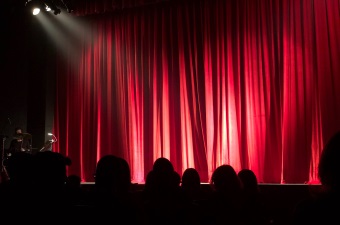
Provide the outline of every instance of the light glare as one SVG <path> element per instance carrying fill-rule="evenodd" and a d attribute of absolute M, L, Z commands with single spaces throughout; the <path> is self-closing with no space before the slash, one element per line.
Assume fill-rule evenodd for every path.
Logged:
<path fill-rule="evenodd" d="M 40 9 L 38 8 L 34 8 L 33 11 L 33 15 L 36 15 L 40 13 Z"/>

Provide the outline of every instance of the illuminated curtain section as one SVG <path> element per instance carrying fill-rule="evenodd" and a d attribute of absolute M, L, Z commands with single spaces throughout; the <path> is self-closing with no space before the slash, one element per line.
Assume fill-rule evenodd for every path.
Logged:
<path fill-rule="evenodd" d="M 292 25 L 283 27 L 284 36 L 283 43 L 283 61 L 284 65 L 283 72 L 284 76 L 283 87 L 283 129 L 283 167 L 282 176 L 284 181 L 286 177 L 292 177 L 295 182 L 306 179 L 305 174 L 307 174 L 309 168 L 299 166 L 299 164 L 308 165 L 310 157 L 312 122 L 312 113 L 313 109 L 312 94 L 314 90 L 313 85 L 315 77 L 312 58 L 314 53 L 312 51 L 312 23 L 307 23 L 311 21 L 312 5 L 302 1 L 294 4 L 285 1 L 282 5 L 285 12 L 283 20 Z M 303 170 L 303 172 L 295 173 Z"/>
<path fill-rule="evenodd" d="M 97 161 L 106 154 L 114 154 L 126 158 L 131 168 L 133 182 L 144 182 L 146 175 L 151 169 L 154 161 L 160 157 L 168 157 L 180 175 L 186 168 L 193 167 L 199 171 L 202 182 L 207 182 L 215 168 L 223 164 L 231 164 L 237 171 L 248 167 L 255 172 L 260 182 L 273 183 L 301 183 L 317 180 L 317 163 L 324 144 L 340 126 L 340 67 L 338 63 L 340 58 L 340 29 L 339 0 L 316 1 L 274 0 L 216 0 L 210 1 L 201 0 L 195 1 L 168 2 L 113 13 L 99 14 L 81 18 L 86 21 L 77 33 L 77 39 L 72 48 L 58 60 L 56 105 L 54 133 L 58 134 L 57 151 L 69 156 L 73 162 L 68 172 L 79 174 L 86 181 L 92 181 Z"/>

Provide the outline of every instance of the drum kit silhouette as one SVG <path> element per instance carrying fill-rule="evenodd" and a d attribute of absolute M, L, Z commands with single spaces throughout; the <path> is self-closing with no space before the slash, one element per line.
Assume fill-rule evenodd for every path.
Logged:
<path fill-rule="evenodd" d="M 23 152 L 32 153 L 32 150 L 39 150 L 40 152 L 47 151 L 51 151 L 52 149 L 52 144 L 56 142 L 57 142 L 57 140 L 56 136 L 51 133 L 48 133 L 49 136 L 52 136 L 52 139 L 46 141 L 42 147 L 40 149 L 38 148 L 32 148 L 31 145 L 32 135 L 28 133 L 20 133 L 13 136 L 13 139 L 19 140 L 20 142 L 27 141 L 31 144 L 28 145 L 30 146 L 26 148 L 22 148 L 22 150 Z"/>
<path fill-rule="evenodd" d="M 52 151 L 52 147 L 53 143 L 57 142 L 57 139 L 55 135 L 51 133 L 48 133 L 49 136 L 52 136 L 52 139 L 46 141 L 42 147 L 40 148 L 32 148 L 31 144 L 32 142 L 32 135 L 28 133 L 20 133 L 13 136 L 13 140 L 17 140 L 21 142 L 26 141 L 30 142 L 29 143 L 28 148 L 21 148 L 21 151 L 27 153 L 32 154 L 34 150 L 38 150 L 38 152 L 51 151 Z M 10 158 L 12 153 L 6 151 L 4 145 L 5 147 L 5 142 L 9 137 L 5 135 L 0 134 L 0 138 L 2 139 L 1 148 L 1 173 L 7 174 L 6 165 L 6 161 Z"/>

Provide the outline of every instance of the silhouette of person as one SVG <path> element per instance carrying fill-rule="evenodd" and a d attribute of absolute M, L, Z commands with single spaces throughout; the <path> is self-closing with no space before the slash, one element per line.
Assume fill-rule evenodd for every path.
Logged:
<path fill-rule="evenodd" d="M 197 170 L 193 168 L 188 168 L 183 172 L 182 177 L 182 182 L 181 187 L 186 197 L 188 197 L 191 201 L 195 201 L 199 199 L 200 199 L 201 195 L 202 195 L 201 190 L 201 183 L 199 174 Z"/>
<path fill-rule="evenodd" d="M 73 205 L 84 204 L 85 202 L 83 199 L 85 198 L 81 184 L 81 177 L 75 174 L 68 175 L 65 183 L 65 191 L 69 202 Z"/>
<path fill-rule="evenodd" d="M 336 132 L 330 139 L 325 146 L 321 154 L 318 167 L 318 174 L 321 184 L 321 188 L 320 192 L 310 196 L 310 197 L 299 202 L 296 206 L 293 213 L 292 220 L 292 225 L 305 224 L 322 224 L 326 225 L 331 224 L 340 224 L 340 150 L 340 132 Z"/>
<path fill-rule="evenodd" d="M 221 224 L 233 224 L 235 225 L 242 224 L 241 216 L 242 196 L 242 188 L 240 180 L 234 168 L 230 165 L 225 164 L 216 168 L 213 173 L 211 179 L 212 193 L 209 199 L 207 206 L 207 217 L 204 222 L 206 224 L 218 225 Z"/>
<path fill-rule="evenodd" d="M 22 152 L 31 153 L 31 135 L 27 133 L 23 133 L 23 132 L 22 128 L 18 127 L 16 127 L 15 130 L 12 140 L 11 139 L 9 150 L 8 149 L 9 156 L 14 153 L 17 152 Z"/>
<path fill-rule="evenodd" d="M 244 221 L 244 225 L 260 225 L 269 224 L 270 221 L 264 198 L 261 192 L 258 183 L 257 178 L 255 174 L 252 170 L 248 169 L 243 169 L 237 173 L 240 179 L 242 184 L 243 194 L 242 212 L 242 217 Z"/>
<path fill-rule="evenodd" d="M 32 208 L 32 203 L 35 199 L 35 196 L 31 194 L 34 190 L 33 179 L 33 155 L 22 152 L 15 152 L 8 160 L 6 165 L 9 178 L 6 183 L 1 184 L 1 188 L 0 195 L 1 199 L 0 203 L 3 215 L 7 215 L 1 219 L 3 223 L 7 220 L 6 222 L 13 224 L 20 222 L 20 219 L 24 218 L 28 218 Z M 18 218 L 17 214 L 19 208 L 24 209 Z"/>
<path fill-rule="evenodd" d="M 143 204 L 145 219 L 145 223 L 151 225 L 162 224 L 166 225 L 169 224 L 193 224 L 188 206 L 187 205 L 182 191 L 180 187 L 181 175 L 175 171 L 173 166 L 169 159 L 162 157 L 155 160 L 153 168 L 147 175 L 146 181 L 144 189 L 145 192 L 144 205 Z"/>
<path fill-rule="evenodd" d="M 36 154 L 28 154 L 24 152 L 15 152 L 10 158 L 8 162 L 8 172 L 10 179 L 8 183 L 9 190 L 6 193 L 8 200 L 4 208 L 10 211 L 4 215 L 7 215 L 12 225 L 24 220 L 28 223 L 42 223 L 45 218 L 54 218 L 54 222 L 60 223 L 66 219 L 65 215 L 67 203 L 64 193 L 64 189 L 66 178 L 66 160 L 61 154 L 52 152 L 40 152 Z M 52 210 L 52 208 L 58 206 L 57 210 Z M 4 204 L 4 198 L 2 198 L 2 204 Z"/>
<path fill-rule="evenodd" d="M 98 161 L 95 176 L 95 198 L 93 203 L 94 209 L 89 209 L 89 213 L 94 214 L 97 225 L 98 224 L 111 222 L 115 224 L 137 224 L 139 220 L 137 209 L 137 205 L 131 193 L 132 186 L 130 168 L 128 162 L 123 158 L 112 155 L 105 155 Z"/>

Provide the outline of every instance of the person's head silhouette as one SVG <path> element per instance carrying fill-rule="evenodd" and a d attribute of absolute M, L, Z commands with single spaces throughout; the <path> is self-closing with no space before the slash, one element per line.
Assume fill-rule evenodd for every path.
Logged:
<path fill-rule="evenodd" d="M 321 155 L 318 168 L 318 174 L 321 184 L 322 184 L 328 188 L 335 190 L 333 189 L 339 190 L 340 180 L 340 131 L 336 133 L 335 133 L 327 143 L 324 148 L 321 154 Z"/>

